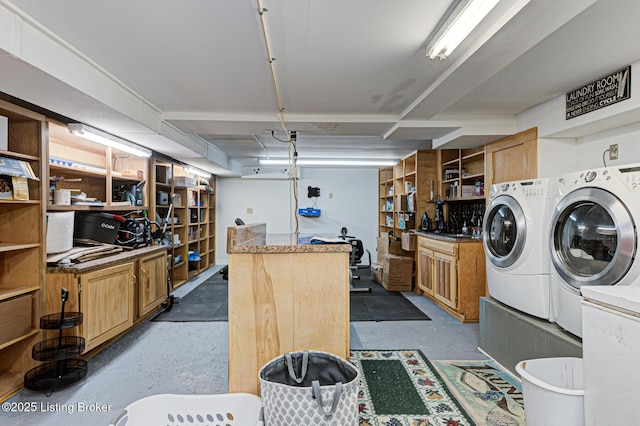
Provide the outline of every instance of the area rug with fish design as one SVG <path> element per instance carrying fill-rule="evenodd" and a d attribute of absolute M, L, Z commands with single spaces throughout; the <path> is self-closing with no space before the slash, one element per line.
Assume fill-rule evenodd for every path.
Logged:
<path fill-rule="evenodd" d="M 525 426 L 524 403 L 522 393 L 521 383 L 492 360 L 480 361 L 434 361 L 432 363 L 438 371 L 455 397 L 465 408 L 478 425 L 507 426 Z"/>
<path fill-rule="evenodd" d="M 481 366 L 486 364 L 489 368 L 496 364 L 491 361 L 429 361 L 420 350 L 351 350 L 351 361 L 359 370 L 361 375 L 358 399 L 359 407 L 359 426 L 447 426 L 498 425 L 525 424 L 503 422 L 504 418 L 496 408 L 502 406 L 517 412 L 517 400 L 522 407 L 522 399 L 518 382 L 511 379 L 517 386 L 517 393 L 492 377 L 487 369 Z M 492 373 L 500 377 L 509 375 L 498 368 Z M 487 419 L 495 419 L 499 421 L 487 423 Z M 482 382 L 487 379 L 491 379 L 483 387 Z M 440 366 L 440 370 L 434 366 L 437 362 Z M 525 412 L 520 408 L 523 420 Z M 500 399 L 507 399 L 506 405 Z"/>

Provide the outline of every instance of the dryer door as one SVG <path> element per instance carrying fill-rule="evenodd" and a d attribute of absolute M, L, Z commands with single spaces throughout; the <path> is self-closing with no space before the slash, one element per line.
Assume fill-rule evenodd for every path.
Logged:
<path fill-rule="evenodd" d="M 526 222 L 524 213 L 520 205 L 513 197 L 506 195 L 502 195 L 493 199 L 489 204 L 485 212 L 483 230 L 484 237 L 483 242 L 487 259 L 495 266 L 501 268 L 505 268 L 514 264 L 521 255 L 525 245 L 526 237 Z"/>
<path fill-rule="evenodd" d="M 613 285 L 623 278 L 632 264 L 636 248 L 636 236 L 633 218 L 621 200 L 606 190 L 597 188 L 581 188 L 570 193 L 563 198 L 554 211 L 551 222 L 550 254 L 554 268 L 563 280 L 566 287 L 577 294 L 581 285 Z"/>

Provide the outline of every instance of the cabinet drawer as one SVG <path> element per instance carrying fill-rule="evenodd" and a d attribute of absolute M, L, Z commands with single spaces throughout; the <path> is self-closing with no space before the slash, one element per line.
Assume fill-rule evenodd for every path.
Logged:
<path fill-rule="evenodd" d="M 418 246 L 430 249 L 444 253 L 455 255 L 457 251 L 457 243 L 454 243 L 437 240 L 432 239 L 425 237 L 418 237 Z"/>

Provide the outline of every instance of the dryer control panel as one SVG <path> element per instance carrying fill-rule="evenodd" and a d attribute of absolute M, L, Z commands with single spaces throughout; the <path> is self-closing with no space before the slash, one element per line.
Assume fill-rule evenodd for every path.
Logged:
<path fill-rule="evenodd" d="M 577 187 L 582 187 L 601 186 L 608 187 L 611 183 L 612 179 L 621 183 L 631 192 L 640 191 L 640 164 L 628 165 L 630 166 L 601 168 L 571 173 L 559 178 L 560 188 L 567 188 L 562 192 L 563 194 Z"/>
<path fill-rule="evenodd" d="M 616 170 L 620 175 L 621 179 L 624 183 L 627 188 L 631 191 L 640 191 L 640 165 L 625 167 Z"/>

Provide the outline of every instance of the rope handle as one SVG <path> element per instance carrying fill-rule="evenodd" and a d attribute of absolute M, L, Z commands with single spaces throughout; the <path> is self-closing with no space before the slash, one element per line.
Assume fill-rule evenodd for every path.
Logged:
<path fill-rule="evenodd" d="M 331 405 L 328 409 L 324 407 L 322 400 L 322 396 L 319 381 L 315 379 L 312 383 L 313 394 L 318 403 L 319 408 L 326 417 L 332 416 L 336 412 L 337 408 L 342 392 L 342 382 L 337 382 L 335 385 L 335 390 L 333 396 L 333 400 Z"/>
<path fill-rule="evenodd" d="M 293 365 L 291 353 L 285 353 L 285 357 L 288 368 L 289 376 L 299 384 L 303 381 L 306 375 L 308 367 L 308 363 L 309 353 L 305 350 L 303 353 L 302 367 L 301 371 L 301 375 L 298 379 L 293 369 Z"/>

